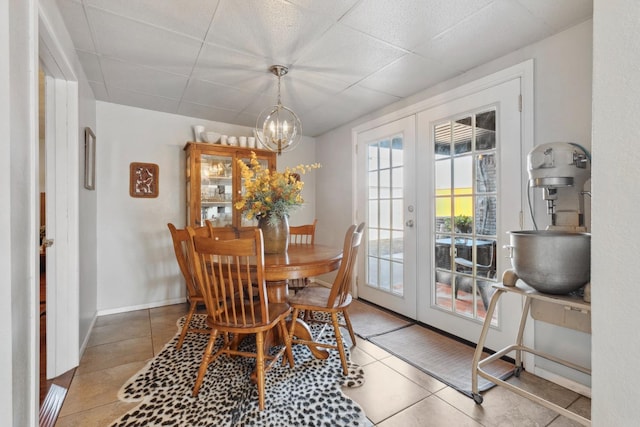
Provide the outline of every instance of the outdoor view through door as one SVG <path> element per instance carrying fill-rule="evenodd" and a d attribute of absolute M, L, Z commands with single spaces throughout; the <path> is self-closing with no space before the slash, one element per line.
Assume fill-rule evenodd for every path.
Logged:
<path fill-rule="evenodd" d="M 496 282 L 496 256 L 498 197 L 496 146 L 496 109 L 492 108 L 433 125 L 434 157 L 435 162 L 434 203 L 435 220 L 434 235 L 435 295 L 432 299 L 438 307 L 470 318 L 483 320 L 493 291 L 491 285 Z M 492 321 L 496 322 L 497 312 Z"/>
<path fill-rule="evenodd" d="M 404 293 L 403 284 L 403 247 L 404 235 L 403 212 L 403 142 L 402 135 L 396 135 L 371 143 L 367 146 L 369 163 L 368 168 L 368 239 L 366 275 L 368 285 L 401 297 Z"/>

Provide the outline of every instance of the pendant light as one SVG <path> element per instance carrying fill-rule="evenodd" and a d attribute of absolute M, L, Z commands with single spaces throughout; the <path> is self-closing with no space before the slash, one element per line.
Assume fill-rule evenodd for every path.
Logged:
<path fill-rule="evenodd" d="M 277 104 L 263 110 L 258 117 L 256 124 L 256 136 L 263 147 L 271 151 L 277 152 L 279 156 L 282 152 L 292 150 L 299 143 L 302 130 L 302 126 L 299 118 L 292 110 L 282 105 L 281 100 L 281 77 L 288 73 L 288 67 L 280 65 L 273 65 L 268 70 L 278 78 Z"/>

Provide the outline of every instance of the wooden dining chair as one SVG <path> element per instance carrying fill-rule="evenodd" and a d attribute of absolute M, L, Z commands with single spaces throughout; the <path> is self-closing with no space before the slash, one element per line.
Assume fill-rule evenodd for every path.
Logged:
<path fill-rule="evenodd" d="M 351 225 L 345 235 L 342 260 L 336 277 L 331 288 L 321 287 L 307 287 L 290 297 L 289 302 L 293 310 L 292 318 L 296 320 L 300 310 L 329 313 L 336 338 L 336 343 L 319 343 L 315 341 L 304 340 L 293 336 L 294 321 L 291 327 L 292 343 L 311 345 L 318 347 L 337 349 L 340 355 L 344 375 L 347 375 L 348 371 L 346 356 L 339 326 L 347 327 L 354 347 L 356 340 L 347 310 L 352 301 L 351 290 L 354 268 L 356 264 L 358 249 L 362 241 L 364 230 L 364 223 L 357 225 Z M 339 324 L 338 313 L 342 313 L 345 323 Z M 312 322 L 322 321 L 312 317 L 306 320 Z"/>
<path fill-rule="evenodd" d="M 290 240 L 289 244 L 309 244 L 313 245 L 315 241 L 315 232 L 317 221 L 317 219 L 315 219 L 312 224 L 308 224 L 297 226 L 290 226 L 289 229 Z"/>
<path fill-rule="evenodd" d="M 308 224 L 297 226 L 289 226 L 289 245 L 313 245 L 315 242 L 315 231 L 317 222 L 316 218 L 312 224 Z M 296 294 L 299 290 L 308 286 L 310 279 L 305 277 L 304 278 L 290 279 L 287 282 L 289 290 L 293 290 Z"/>
<path fill-rule="evenodd" d="M 187 229 L 178 229 L 171 223 L 167 224 L 171 234 L 176 259 L 185 281 L 187 292 L 187 296 L 190 307 L 178 341 L 175 348 L 180 349 L 188 332 L 203 333 L 209 333 L 207 329 L 190 328 L 191 321 L 198 305 L 203 305 L 204 301 L 203 296 L 196 282 L 194 274 L 194 265 L 189 250 L 189 243 L 190 237 Z M 210 236 L 210 230 L 206 227 L 198 227 L 194 229 L 194 233 L 199 236 Z"/>
<path fill-rule="evenodd" d="M 287 303 L 269 303 L 266 288 L 262 233 L 259 229 L 254 229 L 252 237 L 227 240 L 213 237 L 197 237 L 193 228 L 187 227 L 191 236 L 190 250 L 195 261 L 195 272 L 196 280 L 201 286 L 207 312 L 207 324 L 210 328 L 210 337 L 203 355 L 193 390 L 193 396 L 197 395 L 204 379 L 209 364 L 221 355 L 250 357 L 256 359 L 256 378 L 259 400 L 259 408 L 263 411 L 265 404 L 265 374 L 285 353 L 291 368 L 294 364 L 289 333 L 286 324 L 286 318 L 292 311 Z M 264 350 L 265 335 L 277 327 L 285 345 L 272 355 Z M 231 337 L 251 335 L 256 335 L 256 352 L 238 349 Z M 223 345 L 214 352 L 214 345 L 219 334 L 223 339 Z"/>

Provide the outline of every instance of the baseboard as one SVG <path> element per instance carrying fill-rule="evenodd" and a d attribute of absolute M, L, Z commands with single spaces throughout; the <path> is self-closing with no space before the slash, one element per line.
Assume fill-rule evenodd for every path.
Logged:
<path fill-rule="evenodd" d="M 324 287 L 331 288 L 333 284 L 316 278 L 311 278 L 310 282 L 311 281 L 313 283 L 318 284 Z"/>
<path fill-rule="evenodd" d="M 101 316 L 121 313 L 139 310 L 154 308 L 170 305 L 183 303 L 186 302 L 186 297 L 177 298 L 161 301 L 151 303 L 132 306 L 122 307 L 111 309 L 98 310 L 97 316 Z"/>
<path fill-rule="evenodd" d="M 591 398 L 591 388 L 585 385 L 575 381 L 559 375 L 542 368 L 536 366 L 534 369 L 534 374 L 549 381 L 580 394 L 589 398 Z"/>
<path fill-rule="evenodd" d="M 90 338 L 98 316 L 98 313 L 96 313 L 93 318 L 89 327 L 86 335 L 83 340 L 79 353 L 79 359 L 77 360 L 81 360 Z"/>

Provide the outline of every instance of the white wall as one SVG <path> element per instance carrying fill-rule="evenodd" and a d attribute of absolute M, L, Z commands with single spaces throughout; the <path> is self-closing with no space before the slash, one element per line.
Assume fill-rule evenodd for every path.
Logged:
<path fill-rule="evenodd" d="M 352 191 L 353 181 L 351 129 L 365 122 L 419 102 L 477 79 L 534 57 L 535 64 L 534 103 L 534 140 L 536 144 L 554 141 L 574 141 L 590 149 L 591 119 L 591 103 L 592 21 L 588 21 L 563 32 L 471 70 L 459 76 L 348 124 L 316 138 L 316 151 L 318 161 L 329 166 L 319 170 L 318 178 L 322 183 L 317 192 L 317 216 L 325 231 L 318 238 L 318 242 L 335 244 L 341 241 L 343 231 L 352 220 L 353 196 Z M 591 342 L 589 335 L 536 322 L 536 347 L 545 350 L 553 350 L 553 354 L 590 366 Z M 560 372 L 583 384 L 589 384 L 589 378 L 542 361 L 537 361 L 551 371 Z M 535 192 L 536 218 L 539 228 L 544 228 L 549 221 L 539 194 Z M 571 343 L 558 351 L 557 342 Z"/>
<path fill-rule="evenodd" d="M 34 364 L 35 330 L 35 309 L 37 237 L 35 233 L 36 226 L 37 154 L 37 59 L 34 41 L 37 32 L 34 0 L 18 2 L 0 1 L 0 67 L 0 155 L 0 197 L 3 201 L 3 207 L 0 211 L 0 226 L 5 232 L 0 243 L 0 334 L 4 347 L 0 357 L 0 425 L 34 425 L 37 413 L 36 401 L 33 392 L 37 377 Z"/>
<path fill-rule="evenodd" d="M 638 194 L 638 174 L 640 162 L 639 142 L 640 138 L 640 33 L 637 26 L 640 21 L 640 3 L 636 0 L 594 0 L 593 150 L 594 160 L 592 175 L 593 179 L 592 295 L 593 315 L 593 385 L 592 418 L 593 426 L 636 426 L 640 417 L 640 406 L 638 402 L 640 375 L 637 366 L 640 342 L 637 326 L 640 321 L 637 300 L 639 279 L 636 267 L 640 250 L 640 233 L 637 223 L 640 201 Z"/>
<path fill-rule="evenodd" d="M 183 149 L 187 141 L 193 140 L 191 125 L 202 123 L 207 129 L 230 135 L 251 135 L 252 128 L 208 121 L 103 102 L 97 102 L 98 134 L 96 176 L 96 186 L 98 197 L 98 292 L 98 308 L 101 313 L 110 313 L 182 301 L 186 295 L 176 262 L 167 225 L 170 221 L 180 227 L 185 226 L 185 158 Z M 129 197 L 129 165 L 132 161 L 159 164 L 159 197 L 150 199 Z M 314 162 L 315 151 L 313 138 L 305 138 L 293 152 L 282 154 L 277 160 L 279 169 L 297 164 Z M 312 174 L 304 176 L 305 188 L 303 195 L 307 203 L 302 209 L 291 217 L 290 223 L 294 225 L 312 220 L 315 212 L 315 178 Z"/>

